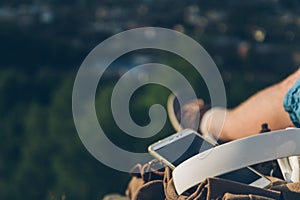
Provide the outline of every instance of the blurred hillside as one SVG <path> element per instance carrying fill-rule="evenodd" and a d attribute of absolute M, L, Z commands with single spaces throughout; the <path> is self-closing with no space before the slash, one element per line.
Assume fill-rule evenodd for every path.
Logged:
<path fill-rule="evenodd" d="M 111 192 L 124 192 L 129 176 L 124 173 L 118 172 L 103 165 L 93 158 L 86 150 L 80 140 L 75 129 L 72 117 L 71 102 L 72 87 L 76 73 L 81 63 L 90 51 L 103 40 L 121 31 L 137 27 L 154 26 L 169 28 L 182 32 L 198 41 L 209 53 L 217 64 L 224 80 L 227 92 L 229 106 L 234 106 L 256 91 L 280 80 L 298 67 L 300 63 L 300 2 L 296 0 L 258 0 L 246 1 L 230 0 L 222 1 L 188 0 L 184 1 L 127 0 L 114 1 L 78 0 L 71 1 L 45 0 L 1 0 L 0 5 L 0 137 L 0 199 L 59 199 L 65 194 L 67 199 L 100 199 L 105 194 Z M 182 73 L 190 80 L 199 96 L 209 100 L 205 83 L 186 61 L 169 53 L 151 50 L 141 50 L 124 55 L 110 66 L 102 80 L 104 86 L 98 91 L 97 104 L 98 118 L 105 131 L 111 133 L 110 139 L 123 148 L 138 152 L 145 151 L 148 144 L 173 132 L 168 122 L 157 137 L 140 140 L 125 136 L 113 120 L 110 109 L 110 97 L 114 84 L 123 73 L 136 65 L 154 61 L 168 64 Z M 131 105 L 132 118 L 139 124 L 144 125 L 149 122 L 147 113 L 150 105 L 157 103 L 164 105 L 169 92 L 162 87 L 149 85 L 141 88 L 135 93 Z"/>

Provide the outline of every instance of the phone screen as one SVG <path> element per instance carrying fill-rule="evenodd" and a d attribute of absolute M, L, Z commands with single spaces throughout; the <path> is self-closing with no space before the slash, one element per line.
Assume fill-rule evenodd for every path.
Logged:
<path fill-rule="evenodd" d="M 261 178 L 263 177 L 259 175 L 250 169 L 248 168 L 244 168 L 237 170 L 221 175 L 217 177 L 222 178 L 238 182 L 246 184 L 250 184 L 256 181 Z"/>
<path fill-rule="evenodd" d="M 155 150 L 157 153 L 170 162 L 176 167 L 177 166 L 184 161 L 193 156 L 199 154 L 199 153 L 214 147 L 214 145 L 204 140 L 200 137 L 195 134 L 189 134 L 168 144 L 160 148 Z M 183 149 L 186 149 L 183 154 L 182 151 Z"/>
<path fill-rule="evenodd" d="M 174 139 L 166 144 L 159 148 L 155 149 L 155 152 L 165 159 L 171 163 L 176 167 L 177 166 L 184 161 L 193 156 L 199 154 L 199 153 L 214 147 L 214 145 L 206 141 L 202 138 L 196 134 L 188 134 L 178 139 Z M 218 176 L 218 177 L 238 182 L 246 184 L 250 184 L 263 177 L 253 171 L 249 168 L 243 168 L 238 170 Z M 183 154 L 182 149 L 186 149 Z M 198 169 L 201 170 L 201 168 Z"/>

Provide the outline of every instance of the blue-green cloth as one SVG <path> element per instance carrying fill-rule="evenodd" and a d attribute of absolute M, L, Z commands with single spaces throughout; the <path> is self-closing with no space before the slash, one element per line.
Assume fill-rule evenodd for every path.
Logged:
<path fill-rule="evenodd" d="M 291 120 L 295 126 L 299 128 L 300 126 L 300 79 L 298 79 L 298 80 L 288 92 L 285 96 L 284 99 L 283 105 L 286 112 L 288 112 Z"/>

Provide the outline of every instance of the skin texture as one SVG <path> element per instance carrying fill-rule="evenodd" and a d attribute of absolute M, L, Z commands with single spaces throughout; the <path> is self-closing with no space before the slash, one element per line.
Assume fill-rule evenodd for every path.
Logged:
<path fill-rule="evenodd" d="M 288 114 L 283 107 L 283 101 L 284 97 L 288 91 L 300 77 L 300 68 L 298 70 L 280 82 L 264 89 L 256 93 L 235 108 L 222 111 L 218 111 L 227 113 L 226 114 L 225 120 L 223 125 L 216 120 L 211 120 L 218 115 L 218 112 L 212 114 L 208 119 L 206 125 L 205 125 L 207 132 L 224 141 L 228 141 L 237 139 L 257 134 L 260 132 L 261 124 L 268 123 L 270 130 L 276 130 L 294 126 L 290 119 Z M 196 111 L 195 106 L 199 106 L 195 101 L 186 104 L 183 108 L 184 112 L 190 113 L 185 120 L 192 120 L 193 113 Z M 199 104 L 203 106 L 203 101 L 199 99 Z"/>

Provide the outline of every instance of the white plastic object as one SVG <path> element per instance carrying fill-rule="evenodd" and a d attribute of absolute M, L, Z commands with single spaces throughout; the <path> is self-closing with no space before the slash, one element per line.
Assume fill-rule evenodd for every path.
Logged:
<path fill-rule="evenodd" d="M 176 167 L 172 172 L 175 188 L 178 194 L 182 194 L 183 192 L 199 183 L 208 177 L 212 177 L 220 175 L 245 167 L 255 164 L 286 157 L 300 155 L 300 129 L 295 128 L 292 129 L 273 131 L 229 142 L 225 144 L 217 146 L 216 147 L 203 152 L 188 159 Z"/>
<path fill-rule="evenodd" d="M 298 156 L 289 156 L 291 157 L 283 158 L 277 160 L 283 176 L 286 181 L 289 182 L 300 182 L 300 166 L 299 168 L 300 157 Z"/>

